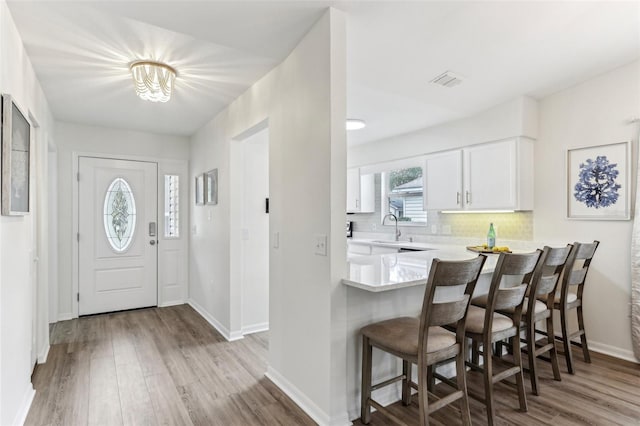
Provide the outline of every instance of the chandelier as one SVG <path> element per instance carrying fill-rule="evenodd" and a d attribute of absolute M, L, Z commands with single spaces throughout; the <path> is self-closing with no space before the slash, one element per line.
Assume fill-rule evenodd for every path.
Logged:
<path fill-rule="evenodd" d="M 130 68 L 134 82 L 136 93 L 141 99 L 153 102 L 166 102 L 170 99 L 174 81 L 177 73 L 174 68 L 162 63 L 153 61 L 138 61 L 131 64 Z"/>

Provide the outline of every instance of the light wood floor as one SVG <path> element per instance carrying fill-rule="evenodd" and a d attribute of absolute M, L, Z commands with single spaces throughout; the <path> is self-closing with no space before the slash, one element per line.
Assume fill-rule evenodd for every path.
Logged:
<path fill-rule="evenodd" d="M 37 392 L 25 425 L 137 425 L 315 425 L 313 421 L 271 382 L 264 377 L 268 341 L 266 333 L 255 334 L 234 343 L 227 342 L 188 305 L 148 309 L 87 317 L 56 323 L 51 330 L 51 347 L 47 362 L 37 367 L 32 379 Z"/>
<path fill-rule="evenodd" d="M 89 317 L 56 323 L 51 332 L 51 347 L 47 363 L 37 367 L 32 380 L 37 391 L 26 425 L 192 425 L 314 425 L 313 421 L 263 375 L 266 368 L 267 333 L 256 334 L 237 342 L 228 343 L 188 305 L 167 308 L 149 309 Z M 501 382 L 496 387 L 498 425 L 640 425 L 640 366 L 593 353 L 591 365 L 583 362 L 580 354 L 576 351 L 576 375 L 569 375 L 561 358 L 562 382 L 553 381 L 550 364 L 540 362 L 541 396 L 533 396 L 527 383 L 529 412 L 518 412 L 515 389 Z M 458 411 L 448 407 L 431 416 L 432 424 L 441 425 L 461 424 Z M 416 398 L 409 408 L 394 403 L 392 410 L 409 424 L 418 424 Z M 472 423 L 479 425 L 487 424 L 483 404 L 471 400 Z M 481 391 L 482 382 L 478 373 L 469 375 L 469 386 Z M 377 426 L 390 424 L 378 413 L 373 413 L 370 425 Z"/>
<path fill-rule="evenodd" d="M 574 348 L 575 375 L 568 375 L 563 354 L 560 359 L 561 381 L 554 381 L 551 367 L 549 363 L 540 360 L 540 396 L 531 395 L 529 377 L 525 373 L 525 384 L 527 393 L 528 413 L 518 411 L 517 392 L 515 386 L 507 383 L 498 383 L 495 388 L 497 425 L 523 426 L 546 425 L 640 425 L 640 365 L 628 362 L 591 352 L 592 363 L 588 364 L 582 361 L 582 351 L 578 348 Z M 458 425 L 462 423 L 455 403 L 430 415 L 430 425 Z M 408 424 L 417 424 L 418 414 L 417 398 L 414 397 L 411 405 L 407 407 L 398 402 L 390 406 L 394 414 Z M 486 412 L 483 404 L 470 398 L 472 422 L 475 425 L 487 425 Z M 482 376 L 478 373 L 468 373 L 468 386 L 480 394 L 484 394 Z M 373 412 L 369 426 L 389 425 L 389 421 L 378 413 Z M 441 384 L 436 387 L 436 393 L 451 391 Z M 361 426 L 361 421 L 356 421 L 354 425 Z"/>

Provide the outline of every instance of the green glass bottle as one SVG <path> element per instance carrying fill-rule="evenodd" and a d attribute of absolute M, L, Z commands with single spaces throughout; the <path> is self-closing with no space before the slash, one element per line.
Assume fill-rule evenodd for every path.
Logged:
<path fill-rule="evenodd" d="M 496 235 L 493 223 L 490 223 L 489 232 L 488 230 L 487 239 L 487 245 L 489 249 L 493 249 L 495 247 Z"/>

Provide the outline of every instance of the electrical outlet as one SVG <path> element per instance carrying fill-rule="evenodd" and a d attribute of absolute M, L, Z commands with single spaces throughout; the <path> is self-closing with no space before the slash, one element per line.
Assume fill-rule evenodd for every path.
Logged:
<path fill-rule="evenodd" d="M 316 255 L 325 256 L 327 255 L 327 235 L 318 234 L 316 235 L 315 236 L 315 253 Z"/>
<path fill-rule="evenodd" d="M 438 230 L 438 226 L 434 224 L 435 225 L 431 225 L 431 233 L 433 234 L 437 234 Z"/>

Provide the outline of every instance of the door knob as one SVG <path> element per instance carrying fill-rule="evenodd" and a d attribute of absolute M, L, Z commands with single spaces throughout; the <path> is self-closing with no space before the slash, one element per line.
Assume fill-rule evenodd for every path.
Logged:
<path fill-rule="evenodd" d="M 156 243 L 156 241 L 152 239 L 151 241 L 150 239 L 150 245 L 155 245 Z"/>

